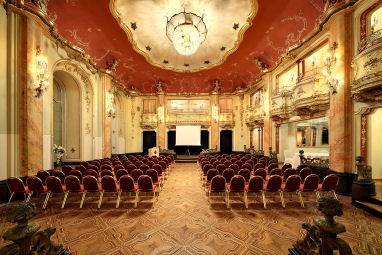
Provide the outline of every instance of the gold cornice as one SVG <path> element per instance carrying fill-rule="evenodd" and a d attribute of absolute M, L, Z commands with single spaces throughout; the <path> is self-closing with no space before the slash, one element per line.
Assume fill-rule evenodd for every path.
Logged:
<path fill-rule="evenodd" d="M 210 64 L 206 67 L 202 67 L 189 70 L 180 69 L 166 66 L 159 63 L 155 63 L 146 52 L 140 49 L 134 39 L 130 29 L 123 23 L 119 13 L 117 10 L 117 0 L 111 0 L 109 6 L 110 11 L 113 16 L 116 20 L 119 25 L 125 32 L 130 42 L 133 49 L 145 58 L 147 62 L 154 66 L 159 68 L 176 72 L 187 73 L 192 73 L 211 69 L 224 63 L 228 57 L 230 55 L 236 51 L 243 40 L 245 31 L 252 25 L 252 21 L 256 14 L 258 10 L 258 4 L 257 0 L 250 0 L 251 6 L 251 11 L 249 15 L 245 24 L 238 32 L 238 36 L 235 42 L 233 47 L 224 54 L 220 61 Z"/>

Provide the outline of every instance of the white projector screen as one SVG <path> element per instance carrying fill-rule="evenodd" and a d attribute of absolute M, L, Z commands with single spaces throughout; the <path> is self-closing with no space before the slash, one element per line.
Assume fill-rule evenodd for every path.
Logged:
<path fill-rule="evenodd" d="M 191 125 L 182 125 L 180 126 L 176 126 L 176 146 L 200 146 L 201 144 L 201 126 Z"/>

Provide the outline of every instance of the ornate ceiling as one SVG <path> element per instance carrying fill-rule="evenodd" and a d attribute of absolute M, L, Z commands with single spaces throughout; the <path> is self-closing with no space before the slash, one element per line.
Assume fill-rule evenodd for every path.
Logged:
<path fill-rule="evenodd" d="M 300 43 L 315 27 L 317 20 L 323 12 L 324 5 L 322 0 L 218 0 L 186 0 L 182 1 L 166 0 L 141 0 L 137 1 L 107 0 L 83 0 L 49 0 L 48 5 L 48 13 L 55 22 L 61 35 L 78 47 L 87 52 L 99 67 L 106 69 L 111 61 L 117 60 L 115 79 L 129 89 L 133 87 L 143 93 L 156 93 L 156 83 L 161 82 L 163 90 L 169 93 L 210 93 L 214 88 L 213 80 L 221 80 L 221 93 L 229 93 L 234 91 L 239 87 L 243 88 L 258 78 L 261 72 L 256 59 L 260 60 L 271 67 L 275 65 L 282 54 L 290 47 Z M 207 37 L 195 54 L 190 56 L 178 55 L 165 34 L 167 18 L 183 10 L 191 11 L 203 17 L 208 30 Z"/>

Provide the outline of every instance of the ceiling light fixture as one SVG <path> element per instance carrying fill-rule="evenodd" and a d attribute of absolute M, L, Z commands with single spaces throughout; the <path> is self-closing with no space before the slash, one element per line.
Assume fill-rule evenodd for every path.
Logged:
<path fill-rule="evenodd" d="M 167 19 L 166 31 L 166 35 L 172 43 L 179 54 L 184 55 L 191 55 L 195 53 L 199 47 L 201 43 L 203 43 L 206 38 L 207 33 L 207 29 L 202 17 L 199 16 L 191 12 L 187 12 L 183 11 L 174 15 L 169 19 Z"/>

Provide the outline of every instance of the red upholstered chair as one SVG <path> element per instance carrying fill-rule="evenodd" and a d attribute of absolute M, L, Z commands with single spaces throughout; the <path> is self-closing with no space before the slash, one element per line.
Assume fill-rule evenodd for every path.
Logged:
<path fill-rule="evenodd" d="M 213 177 L 210 184 L 208 188 L 208 201 L 211 205 L 211 194 L 216 194 L 217 196 L 224 195 L 225 202 L 227 207 L 228 208 L 226 192 L 226 182 L 224 177 L 220 175 L 217 175 Z"/>
<path fill-rule="evenodd" d="M 131 171 L 130 175 L 133 179 L 136 184 L 137 182 L 139 177 L 144 174 L 142 170 L 138 169 L 135 169 Z"/>
<path fill-rule="evenodd" d="M 219 175 L 219 171 L 218 170 L 213 168 L 213 169 L 208 170 L 206 178 L 205 177 L 204 187 L 207 188 L 211 181 L 214 176 Z"/>
<path fill-rule="evenodd" d="M 250 163 L 244 163 L 241 168 L 242 169 L 247 169 L 251 171 L 252 171 L 253 168 Z"/>
<path fill-rule="evenodd" d="M 227 160 L 222 164 L 226 167 L 224 168 L 228 168 L 232 163 L 232 161 L 231 160 Z"/>
<path fill-rule="evenodd" d="M 54 176 L 50 176 L 46 179 L 47 193 L 44 201 L 43 208 L 44 209 L 45 209 L 50 197 L 54 196 L 52 195 L 55 194 L 64 194 L 66 190 L 66 186 L 62 184 L 60 179 L 58 177 Z"/>
<path fill-rule="evenodd" d="M 297 175 L 297 170 L 293 168 L 289 168 L 287 169 L 282 173 L 283 177 L 283 181 L 286 181 L 287 180 L 289 176 L 293 175 Z"/>
<path fill-rule="evenodd" d="M 139 170 L 140 168 L 140 166 L 144 164 L 141 160 L 139 160 L 134 163 Z"/>
<path fill-rule="evenodd" d="M 318 185 L 318 190 L 317 195 L 318 193 L 318 199 L 320 196 L 320 192 L 332 192 L 335 198 L 338 199 L 335 192 L 336 189 L 339 181 L 339 177 L 337 175 L 333 174 L 328 174 L 324 179 L 322 183 Z"/>
<path fill-rule="evenodd" d="M 224 170 L 228 168 L 225 164 L 220 164 L 216 166 L 216 168 L 219 172 L 219 174 L 222 174 Z M 231 164 L 230 162 L 229 165 Z"/>
<path fill-rule="evenodd" d="M 98 173 L 99 169 L 99 166 L 91 164 L 90 163 L 87 169 L 87 170 L 91 169 L 97 171 Z"/>
<path fill-rule="evenodd" d="M 152 194 L 154 201 L 156 200 L 154 199 L 158 200 L 158 196 L 156 195 L 157 191 L 157 186 L 154 184 L 153 183 L 151 177 L 147 175 L 141 175 L 138 179 L 136 195 L 136 202 L 135 206 L 137 206 L 141 199 L 143 193 L 144 194 Z"/>
<path fill-rule="evenodd" d="M 230 206 L 230 194 L 238 194 L 239 196 L 242 195 L 244 204 L 246 208 L 248 207 L 247 204 L 247 199 L 245 189 L 245 179 L 243 176 L 239 175 L 234 175 L 236 176 L 232 177 L 230 183 L 228 184 L 226 188 L 227 190 L 227 198 L 226 204 L 227 202 L 227 208 L 231 207 Z M 245 169 L 245 170 L 249 171 L 246 169 Z"/>
<path fill-rule="evenodd" d="M 85 172 L 85 176 L 89 176 L 89 175 L 94 177 L 98 180 L 99 177 L 98 172 L 93 169 L 89 169 Z"/>
<path fill-rule="evenodd" d="M 119 206 L 120 199 L 120 195 L 119 191 L 120 189 L 115 180 L 112 176 L 106 175 L 101 178 L 101 183 L 100 196 L 98 206 L 98 208 L 100 208 L 102 203 L 104 193 L 112 193 L 116 195 L 117 196 L 116 203 L 116 208 L 120 207 Z"/>
<path fill-rule="evenodd" d="M 132 170 L 137 169 L 138 169 L 136 165 L 131 163 L 127 165 L 126 164 L 125 168 L 128 172 L 130 174 Z"/>
<path fill-rule="evenodd" d="M 245 182 L 249 182 L 251 175 L 251 171 L 249 169 L 243 168 L 244 169 L 240 169 L 238 173 L 238 175 L 240 175 L 244 177 L 245 181 Z"/>
<path fill-rule="evenodd" d="M 109 175 L 107 176 L 112 176 L 113 177 L 114 176 L 112 170 L 107 169 L 103 169 L 102 171 L 101 169 L 100 177 L 102 178 L 104 176 Z"/>
<path fill-rule="evenodd" d="M 95 177 L 91 175 L 88 175 L 83 178 L 83 192 L 81 201 L 80 206 L 81 209 L 85 200 L 86 195 L 88 192 L 93 193 L 99 193 L 101 189 L 101 188 L 98 182 L 98 178 Z"/>
<path fill-rule="evenodd" d="M 85 166 L 81 165 L 77 165 L 76 167 L 75 165 L 75 170 L 79 170 L 83 176 L 85 173 L 87 168 Z"/>
<path fill-rule="evenodd" d="M 26 197 L 26 195 L 29 191 L 28 186 L 25 186 L 23 182 L 20 178 L 14 177 L 8 177 L 7 180 L 7 184 L 9 191 L 11 194 L 8 203 L 11 202 L 12 199 L 15 194 L 24 194 L 24 200 Z"/>
<path fill-rule="evenodd" d="M 282 202 L 282 196 L 281 191 L 282 177 L 279 175 L 271 175 L 269 179 L 264 188 L 264 196 L 265 198 L 266 193 L 274 193 L 278 192 L 280 194 L 280 198 Z M 264 198 L 264 208 L 266 208 L 267 200 Z"/>
<path fill-rule="evenodd" d="M 162 177 L 161 179 L 158 175 L 158 172 L 154 169 L 149 169 L 146 171 L 146 175 L 150 176 L 152 180 L 153 184 L 157 185 L 158 187 L 159 185 L 159 190 L 161 190 L 162 184 Z"/>
<path fill-rule="evenodd" d="M 286 169 L 291 168 L 292 168 L 292 165 L 289 163 L 287 163 L 283 165 L 281 169 L 283 173 Z"/>
<path fill-rule="evenodd" d="M 285 183 L 281 185 L 281 191 L 282 205 L 285 209 L 285 204 L 284 193 L 287 192 L 291 193 L 295 192 L 298 195 L 301 206 L 302 208 L 303 206 L 303 204 L 300 190 L 301 178 L 297 175 L 290 175 L 287 179 Z"/>
<path fill-rule="evenodd" d="M 134 181 L 132 177 L 127 175 L 122 175 L 119 180 L 119 184 L 120 188 L 119 193 L 120 201 L 121 199 L 123 191 L 124 192 L 128 194 L 133 194 L 134 198 L 134 207 L 136 204 L 136 191 L 138 187 L 138 186 L 134 184 Z"/>
<path fill-rule="evenodd" d="M 146 171 L 150 168 L 147 164 L 142 164 L 139 169 L 141 169 L 145 175 Z"/>
<path fill-rule="evenodd" d="M 300 185 L 300 189 L 299 189 L 302 194 L 310 192 L 310 193 L 315 192 L 318 199 L 319 195 L 317 189 L 318 189 L 319 181 L 319 176 L 315 174 L 311 174 L 307 176 L 304 181 L 303 184 Z M 302 207 L 304 207 L 303 196 L 302 198 Z"/>
<path fill-rule="evenodd" d="M 229 167 L 229 168 L 234 170 L 235 174 L 237 174 L 239 172 L 240 168 L 238 164 L 234 163 L 235 164 L 231 164 Z"/>
<path fill-rule="evenodd" d="M 240 160 L 237 160 L 234 164 L 238 165 L 239 168 L 239 170 L 244 163 Z"/>
<path fill-rule="evenodd" d="M 29 202 L 30 199 L 33 194 L 38 194 L 45 193 L 47 190 L 46 186 L 43 183 L 39 177 L 35 176 L 31 176 L 26 179 L 26 183 L 28 187 L 29 190 L 27 200 L 26 198 L 26 202 Z"/>
<path fill-rule="evenodd" d="M 204 182 L 204 178 L 207 176 L 207 172 L 211 169 L 212 169 L 215 167 L 211 164 L 207 164 L 203 166 L 202 170 L 202 174 L 201 178 L 202 182 Z"/>
<path fill-rule="evenodd" d="M 222 174 L 223 178 L 224 177 L 226 181 L 226 183 L 230 183 L 231 179 L 235 174 L 235 171 L 233 169 L 229 168 L 227 169 L 225 169 Z"/>
<path fill-rule="evenodd" d="M 64 183 L 65 177 L 66 177 L 64 173 L 62 171 L 58 171 L 56 170 L 52 172 L 52 176 L 58 177 L 60 180 L 63 185 Z"/>
<path fill-rule="evenodd" d="M 66 203 L 67 198 L 70 192 L 71 193 L 82 193 L 83 191 L 83 186 L 80 181 L 78 177 L 73 175 L 68 175 L 70 176 L 66 176 L 65 181 L 65 185 L 66 189 L 63 201 L 61 208 L 64 208 Z M 76 171 L 75 169 L 74 171 Z"/>
<path fill-rule="evenodd" d="M 79 180 L 81 184 L 82 182 L 82 177 L 83 177 L 82 173 L 78 170 L 74 169 L 75 170 L 70 171 L 69 175 L 73 175 L 77 177 Z"/>
<path fill-rule="evenodd" d="M 268 166 L 272 164 L 277 164 L 278 167 L 278 160 L 274 158 L 270 159 L 268 162 Z"/>
<path fill-rule="evenodd" d="M 102 173 L 102 170 L 108 170 L 112 171 L 113 169 L 112 170 L 112 165 L 110 164 L 103 164 L 100 166 L 100 170 Z"/>
<path fill-rule="evenodd" d="M 80 162 L 80 165 L 82 165 L 86 168 L 84 169 L 88 169 L 89 165 L 89 163 L 85 161 Z"/>
<path fill-rule="evenodd" d="M 308 167 L 304 167 L 304 168 L 300 170 L 299 175 L 302 181 L 303 183 L 305 179 L 308 175 L 312 174 L 312 169 Z"/>
<path fill-rule="evenodd" d="M 157 171 L 158 175 L 158 177 L 162 178 L 161 179 L 162 184 L 164 184 L 164 180 L 162 171 L 162 167 L 158 164 L 154 164 L 152 168 L 153 169 Z"/>
<path fill-rule="evenodd" d="M 116 171 L 115 174 L 116 179 L 118 182 L 120 178 L 124 175 L 128 175 L 128 171 L 125 169 L 120 169 Z"/>
<path fill-rule="evenodd" d="M 168 174 L 167 163 L 164 161 L 162 160 L 157 163 L 162 167 L 162 172 L 163 178 L 167 178 L 165 177 L 169 175 Z"/>
<path fill-rule="evenodd" d="M 146 164 L 150 167 L 148 168 L 152 168 L 152 166 L 156 163 L 152 160 L 149 160 Z"/>
<path fill-rule="evenodd" d="M 71 166 L 67 165 L 63 165 L 62 167 L 62 171 L 65 175 L 66 176 L 70 175 L 70 171 L 74 170 L 73 169 Z"/>
<path fill-rule="evenodd" d="M 268 179 L 266 178 L 267 176 L 266 170 L 264 168 L 260 168 L 256 170 L 255 169 L 254 175 L 257 176 L 261 176 L 263 179 L 264 180 Z"/>
<path fill-rule="evenodd" d="M 122 169 L 126 169 L 125 168 L 122 164 L 116 164 L 118 165 L 114 165 L 114 170 L 115 174 L 118 170 Z"/>
<path fill-rule="evenodd" d="M 256 163 L 254 166 L 254 171 L 255 171 L 260 168 L 261 168 L 265 169 L 265 165 L 261 163 Z"/>
<path fill-rule="evenodd" d="M 222 163 L 222 161 L 217 160 L 212 163 L 212 164 L 214 168 L 218 167 L 216 166 Z"/>
<path fill-rule="evenodd" d="M 280 175 L 281 177 L 282 173 L 281 169 L 277 168 L 274 169 L 271 170 L 273 171 L 269 172 L 270 177 L 272 175 Z"/>
<path fill-rule="evenodd" d="M 249 181 L 248 185 L 246 185 L 246 193 L 247 201 L 246 208 L 248 208 L 248 195 L 251 194 L 256 194 L 254 195 L 261 193 L 264 206 L 265 208 L 265 196 L 263 190 L 264 185 L 265 181 L 262 176 L 256 175 L 249 180 Z"/>
<path fill-rule="evenodd" d="M 45 185 L 45 182 L 46 178 L 50 176 L 50 173 L 47 171 L 43 170 L 39 170 L 36 175 L 36 176 L 40 178 L 44 185 Z"/>
<path fill-rule="evenodd" d="M 268 165 L 268 173 L 269 173 L 274 169 L 278 168 L 278 164 L 276 163 L 272 163 Z"/>

